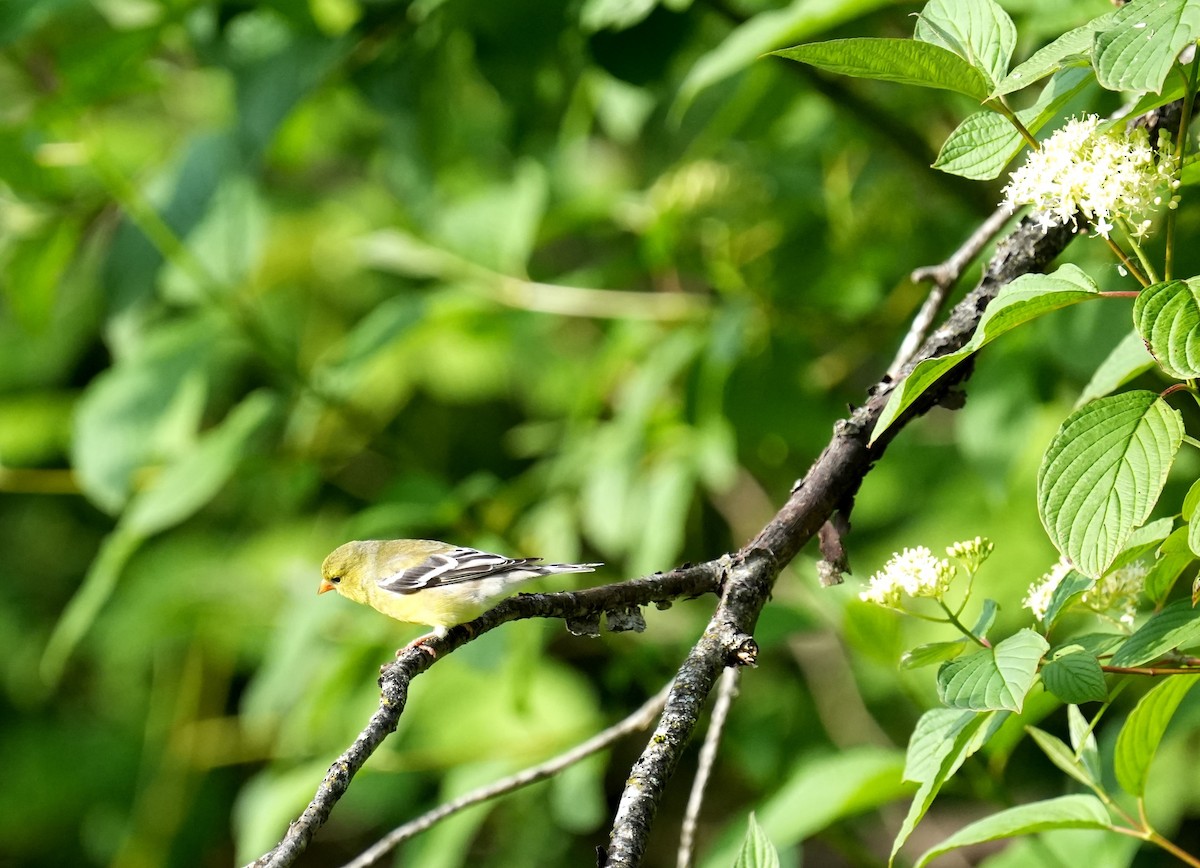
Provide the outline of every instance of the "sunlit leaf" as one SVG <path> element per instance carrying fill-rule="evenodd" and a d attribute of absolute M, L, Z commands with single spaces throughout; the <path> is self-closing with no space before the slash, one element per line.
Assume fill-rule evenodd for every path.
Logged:
<path fill-rule="evenodd" d="M 991 96 L 1000 96 L 1023 88 L 1065 67 L 1076 65 L 1087 65 L 1091 55 L 1096 33 L 1105 29 L 1117 13 L 1109 12 L 1079 27 L 1070 30 L 1036 52 L 1016 67 L 997 85 Z"/>
<path fill-rule="evenodd" d="M 1069 705 L 1067 710 L 1068 714 L 1068 723 L 1071 745 L 1082 767 L 1093 780 L 1099 780 L 1101 775 L 1101 767 L 1098 747 L 1092 725 L 1083 714 L 1077 705 Z"/>
<path fill-rule="evenodd" d="M 919 781 L 921 785 L 915 795 L 900 829 L 893 842 L 891 853 L 893 859 L 922 819 L 945 782 L 959 769 L 964 761 L 984 746 L 1008 716 L 1008 712 L 963 713 L 954 709 L 935 709 L 922 716 L 910 740 L 905 769 L 905 778 Z"/>
<path fill-rule="evenodd" d="M 1068 775 L 1086 786 L 1092 786 L 1095 782 L 1088 771 L 1076 757 L 1070 747 L 1059 738 L 1036 727 L 1028 726 L 1026 730 L 1036 743 L 1053 763 L 1061 770 Z"/>
<path fill-rule="evenodd" d="M 749 817 L 747 832 L 743 842 L 742 848 L 733 864 L 735 868 L 777 868 L 780 864 L 778 852 L 756 819 L 753 811 Z"/>
<path fill-rule="evenodd" d="M 247 443 L 259 430 L 277 406 L 274 396 L 263 391 L 248 395 L 218 426 L 203 435 L 194 448 L 158 473 L 151 484 L 137 494 L 121 518 L 121 524 L 140 536 L 150 536 L 184 520 L 210 501 L 226 482 L 246 454 Z"/>
<path fill-rule="evenodd" d="M 119 511 L 132 493 L 135 474 L 145 466 L 180 451 L 194 437 L 204 408 L 207 369 L 222 329 L 208 318 L 163 325 L 130 358 L 122 359 L 94 380 L 84 394 L 77 410 L 72 457 L 83 491 L 100 507 L 111 512 Z"/>
<path fill-rule="evenodd" d="M 1178 280 L 1155 284 L 1142 290 L 1135 299 L 1133 313 L 1136 329 L 1153 356 L 1166 373 L 1179 379 L 1190 379 L 1200 376 L 1200 278 L 1186 281 Z"/>
<path fill-rule="evenodd" d="M 1176 648 L 1188 648 L 1200 643 L 1200 609 L 1194 609 L 1189 600 L 1178 600 L 1154 615 L 1120 646 L 1109 662 L 1115 666 L 1128 667 L 1139 666 L 1156 659 Z"/>
<path fill-rule="evenodd" d="M 1116 12 L 1097 35 L 1093 61 L 1099 83 L 1105 88 L 1118 91 L 1160 91 L 1167 76 L 1181 51 L 1200 35 L 1200 5 L 1192 0 L 1134 0 Z"/>
<path fill-rule="evenodd" d="M 938 674 L 939 696 L 946 705 L 956 708 L 979 710 L 1003 710 L 1020 711 L 1027 693 L 1034 682 L 1039 661 L 1050 646 L 1043 637 L 1031 630 L 1023 629 L 998 644 L 993 648 L 985 649 L 945 664 Z"/>
<path fill-rule="evenodd" d="M 1055 624 L 1060 613 L 1076 598 L 1095 584 L 1095 580 L 1088 577 L 1072 568 L 1054 589 L 1042 620 L 1042 624 L 1047 630 Z"/>
<path fill-rule="evenodd" d="M 945 47 L 961 57 L 986 76 L 993 87 L 1005 76 L 1016 41 L 1016 28 L 1008 14 L 993 0 L 929 0 L 918 16 L 914 32 L 914 39 Z"/>
<path fill-rule="evenodd" d="M 1101 576 L 1136 527 L 1146 521 L 1158 497 L 1183 436 L 1181 415 L 1153 392 L 1137 391 L 1099 399 L 1069 416 L 1046 451 L 1038 478 L 1038 512 L 1052 541 L 1080 572 L 1092 578 Z"/>
<path fill-rule="evenodd" d="M 933 166 L 948 173 L 979 180 L 986 180 L 998 177 L 1008 164 L 1025 148 L 1027 143 L 1011 121 L 994 111 L 980 111 L 968 117 L 947 138 Z M 1072 69 L 1055 76 L 1045 87 L 1034 105 L 1015 114 L 1029 132 L 1036 133 L 1083 89 L 1091 82 L 1091 76 L 1086 70 Z"/>
<path fill-rule="evenodd" d="M 915 868 L 922 868 L 938 856 L 959 848 L 985 842 L 1058 829 L 1106 829 L 1111 827 L 1111 822 L 1103 803 L 1093 795 L 1073 795 L 1021 805 L 998 812 L 968 825 L 926 852 L 916 861 Z"/>
<path fill-rule="evenodd" d="M 966 639 L 958 641 L 931 643 L 914 647 L 902 655 L 900 662 L 900 669 L 914 669 L 948 661 L 962 654 L 968 648 Z"/>
<path fill-rule="evenodd" d="M 1076 407 L 1112 393 L 1141 374 L 1151 369 L 1156 364 L 1140 335 L 1135 330 L 1126 335 L 1095 370 L 1076 402 Z"/>
<path fill-rule="evenodd" d="M 1029 274 L 1021 276 L 1004 287 L 988 305 L 970 341 L 959 351 L 923 361 L 894 389 L 872 434 L 872 441 L 878 438 L 908 406 L 945 374 L 973 353 L 1001 335 L 1039 316 L 1079 302 L 1099 297 L 1099 289 L 1089 276 L 1076 266 L 1068 264 L 1049 275 Z"/>
<path fill-rule="evenodd" d="M 940 46 L 909 39 L 881 38 L 850 38 L 808 44 L 771 52 L 777 55 L 838 74 L 954 91 L 982 101 L 992 88 L 983 74 L 953 52 Z"/>
<path fill-rule="evenodd" d="M 1168 725 L 1178 706 L 1200 677 L 1195 675 L 1173 675 L 1166 678 L 1143 697 L 1126 720 L 1118 736 L 1114 754 L 1114 769 L 1118 783 L 1126 792 L 1138 797 L 1143 796 L 1152 761 Z"/>
<path fill-rule="evenodd" d="M 1078 646 L 1073 646 L 1056 655 L 1042 667 L 1041 676 L 1045 688 L 1067 703 L 1072 704 L 1093 701 L 1104 701 L 1109 695 L 1099 660 L 1092 654 L 1088 653 Z"/>
<path fill-rule="evenodd" d="M 1175 530 L 1162 544 L 1152 565 L 1145 578 L 1143 588 L 1147 597 L 1156 604 L 1164 602 L 1180 577 L 1197 559 L 1193 543 L 1196 524 L 1190 523 Z"/>
<path fill-rule="evenodd" d="M 679 101 L 674 111 L 685 109 L 700 92 L 750 66 L 763 55 L 781 46 L 816 37 L 841 24 L 885 6 L 892 5 L 895 0 L 794 0 L 782 8 L 765 8 L 737 26 L 714 47 L 693 63 L 679 89 Z"/>

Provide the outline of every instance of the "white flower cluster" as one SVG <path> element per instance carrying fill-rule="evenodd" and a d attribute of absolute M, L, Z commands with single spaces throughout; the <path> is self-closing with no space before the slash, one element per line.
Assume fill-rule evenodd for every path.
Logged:
<path fill-rule="evenodd" d="M 1030 152 L 1024 165 L 1012 173 L 1009 184 L 1004 188 L 1005 202 L 1011 206 L 1032 205 L 1036 216 L 1046 229 L 1057 224 L 1079 227 L 1079 215 L 1106 239 L 1119 218 L 1126 220 L 1132 233 L 1140 238 L 1151 226 L 1148 216 L 1163 202 L 1160 192 L 1164 186 L 1175 187 L 1175 160 L 1167 155 L 1156 156 L 1149 143 L 1147 131 L 1141 128 L 1126 136 L 1098 130 L 1099 118 L 1094 114 L 1081 119 L 1073 118 L 1041 144 L 1040 149 Z"/>
<path fill-rule="evenodd" d="M 890 608 L 898 608 L 903 593 L 913 597 L 925 597 L 938 598 L 947 590 L 957 571 L 947 560 L 935 558 L 928 547 L 920 546 L 893 555 L 884 568 L 870 577 L 868 589 L 859 594 L 860 599 Z"/>
<path fill-rule="evenodd" d="M 1081 595 L 1081 603 L 1099 613 L 1118 613 L 1118 621 L 1132 627 L 1136 614 L 1138 597 L 1143 588 L 1148 569 L 1143 563 L 1133 563 L 1102 577 L 1093 588 Z"/>
<path fill-rule="evenodd" d="M 1072 565 L 1064 557 L 1049 571 L 1031 585 L 1022 604 L 1026 608 L 1030 609 L 1036 618 L 1041 622 L 1045 618 L 1054 592 L 1062 581 L 1072 569 Z"/>
<path fill-rule="evenodd" d="M 1099 614 L 1115 614 L 1121 623 L 1132 626 L 1136 614 L 1138 597 L 1142 590 L 1148 569 L 1143 563 L 1133 563 L 1105 575 L 1091 588 L 1081 595 L 1079 603 Z M 1040 622 L 1044 620 L 1055 590 L 1072 569 L 1072 565 L 1063 557 L 1052 569 L 1031 585 L 1023 603 Z"/>

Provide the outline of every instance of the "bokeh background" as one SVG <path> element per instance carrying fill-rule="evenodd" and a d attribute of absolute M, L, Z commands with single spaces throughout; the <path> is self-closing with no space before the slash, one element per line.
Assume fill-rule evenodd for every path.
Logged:
<path fill-rule="evenodd" d="M 917 4 L 870 0 L 507 0 L 275 0 L 34 0 L 0 6 L 0 762 L 0 863 L 15 865 L 218 866 L 252 859 L 274 843 L 375 707 L 377 667 L 418 630 L 315 590 L 322 556 L 348 538 L 428 536 L 515 554 L 605 561 L 608 582 L 719 555 L 752 537 L 827 442 L 833 424 L 886 369 L 924 292 L 907 273 L 947 257 L 999 200 L 1001 183 L 974 184 L 928 169 L 943 138 L 973 108 L 952 95 L 820 76 L 763 52 L 799 42 L 853 35 L 909 36 Z M 1022 624 L 1021 593 L 1055 558 L 1035 516 L 1033 488 L 1039 455 L 1097 363 L 1129 328 L 1127 307 L 1115 303 L 1064 312 L 1006 338 L 980 359 L 963 412 L 937 411 L 902 434 L 862 487 L 848 544 L 855 573 L 842 588 L 819 590 L 810 552 L 784 573 L 760 624 L 761 666 L 744 674 L 701 823 L 700 865 L 729 865 L 753 808 L 789 864 L 878 865 L 907 805 L 898 774 L 914 720 L 935 700 L 932 670 L 898 671 L 901 649 L 948 634 L 858 603 L 859 584 L 897 548 L 988 535 L 998 545 L 979 592 L 1002 601 L 1000 631 Z M 573 638 L 558 621 L 510 623 L 444 660 L 415 684 L 400 729 L 369 762 L 301 864 L 340 865 L 387 829 L 451 796 L 553 755 L 627 714 L 668 680 L 712 610 L 705 598 L 647 614 L 646 633 Z M 592 865 L 640 736 L 549 781 L 454 818 L 399 850 L 402 866 Z M 925 842 L 1006 801 L 1055 795 L 1066 786 L 1013 727 L 950 788 L 918 837 Z M 1009 0 L 1023 55 L 1110 7 L 1104 0 Z M 647 865 L 671 865 L 695 748 L 660 813 Z M 1073 832 L 1071 863 L 1126 864 L 1132 844 Z M 1069 255 L 1118 281 L 1099 243 L 1084 239 Z M 1168 825 L 1196 796 L 1172 792 Z M 1033 864 L 1019 847 L 988 864 Z M 1112 103 L 1090 92 L 1074 108 Z"/>

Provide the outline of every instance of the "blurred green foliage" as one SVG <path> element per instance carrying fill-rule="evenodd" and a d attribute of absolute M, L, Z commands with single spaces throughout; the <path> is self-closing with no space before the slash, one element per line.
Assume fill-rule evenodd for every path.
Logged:
<path fill-rule="evenodd" d="M 923 293 L 905 275 L 947 256 L 999 199 L 998 186 L 971 185 L 928 169 L 943 138 L 970 107 L 882 83 L 827 81 L 761 52 L 807 39 L 909 33 L 916 5 L 875 0 L 584 2 L 39 0 L 0 8 L 0 311 L 0 572 L 0 763 L 0 862 L 25 865 L 214 866 L 253 858 L 275 842 L 377 703 L 376 670 L 413 632 L 366 609 L 313 594 L 322 555 L 348 538 L 428 536 L 514 553 L 607 561 L 606 581 L 715 556 L 752 536 L 827 441 L 833 422 L 883 373 Z M 1012 599 L 1053 560 L 1032 503 L 1039 454 L 1095 365 L 1129 328 L 1117 306 L 1064 314 L 988 349 L 961 414 L 935 413 L 901 436 L 861 490 L 849 547 L 860 577 L 819 592 L 808 556 L 785 574 L 759 627 L 763 665 L 744 676 L 701 827 L 702 864 L 730 865 L 752 808 L 789 865 L 806 838 L 812 864 L 861 863 L 886 850 L 890 832 L 872 808 L 900 798 L 901 747 L 934 688 L 926 673 L 897 673 L 901 625 L 854 599 L 857 583 L 898 547 L 988 535 L 998 543 L 988 596 Z M 649 614 L 646 634 L 571 638 L 558 623 L 513 623 L 444 660 L 416 683 L 399 732 L 372 758 L 303 862 L 339 865 L 388 828 L 453 795 L 553 755 L 628 713 L 670 677 L 712 608 L 705 599 Z M 401 850 L 401 863 L 424 866 L 591 864 L 638 743 L 636 739 L 555 779 L 451 820 Z M 1105 9 L 1103 0 L 1049 4 L 1011 0 L 1024 53 Z M 648 864 L 671 865 L 687 767 L 661 812 Z M 961 797 L 995 795 L 983 768 L 960 788 Z M 1018 780 L 1035 782 L 1038 757 L 1017 752 Z"/>

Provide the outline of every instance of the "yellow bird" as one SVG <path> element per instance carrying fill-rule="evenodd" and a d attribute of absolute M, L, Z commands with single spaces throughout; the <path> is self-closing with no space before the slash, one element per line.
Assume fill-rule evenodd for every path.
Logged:
<path fill-rule="evenodd" d="M 398 620 L 432 626 L 434 630 L 408 644 L 435 653 L 424 642 L 445 636 L 449 628 L 477 617 L 510 592 L 514 585 L 531 578 L 561 573 L 590 572 L 603 564 L 540 564 L 541 558 L 512 558 L 433 540 L 353 540 L 335 549 L 323 562 L 318 594 L 332 590 Z"/>

